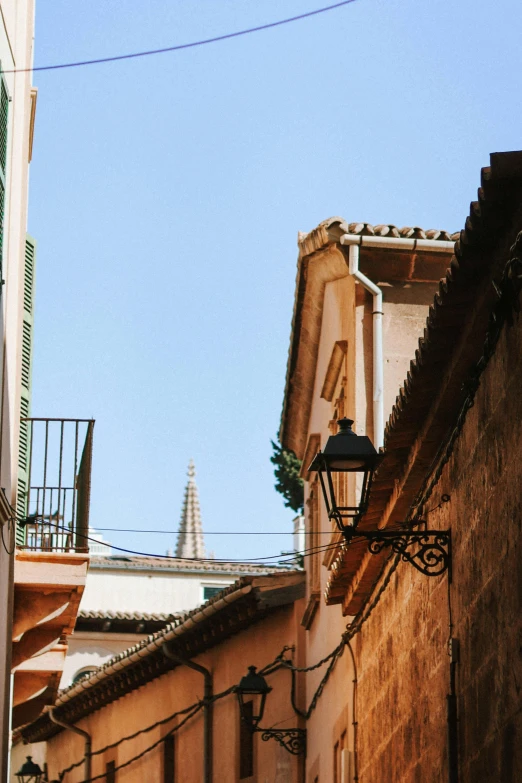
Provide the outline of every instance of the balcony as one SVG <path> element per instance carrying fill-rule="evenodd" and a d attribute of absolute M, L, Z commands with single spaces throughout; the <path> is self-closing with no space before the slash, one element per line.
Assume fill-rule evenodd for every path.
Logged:
<path fill-rule="evenodd" d="M 67 649 L 67 636 L 73 631 L 88 569 L 88 533 L 94 420 L 25 418 L 21 422 L 17 516 L 17 546 L 15 562 L 15 583 L 12 660 L 14 676 L 13 728 L 35 719 L 46 704 L 54 703 Z"/>
<path fill-rule="evenodd" d="M 76 552 L 88 552 L 88 537 L 93 435 L 94 421 L 75 419 L 24 418 L 21 423 L 20 477 L 18 491 L 17 512 L 20 529 L 18 541 L 19 548 L 33 551 Z M 80 443 L 84 443 L 80 455 Z"/>

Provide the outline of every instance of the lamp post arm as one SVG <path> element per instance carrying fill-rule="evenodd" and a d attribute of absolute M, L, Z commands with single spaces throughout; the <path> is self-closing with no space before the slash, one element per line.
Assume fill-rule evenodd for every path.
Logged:
<path fill-rule="evenodd" d="M 284 748 L 293 755 L 306 755 L 306 742 L 307 734 L 306 729 L 295 728 L 283 729 L 265 729 L 258 727 L 254 731 L 262 733 L 262 740 L 266 742 L 274 738 L 278 744 Z"/>
<path fill-rule="evenodd" d="M 362 538 L 368 540 L 368 550 L 373 556 L 381 553 L 383 549 L 389 548 L 397 554 L 401 555 L 403 561 L 407 561 L 423 574 L 427 576 L 439 576 L 447 571 L 451 583 L 451 530 L 409 529 L 365 531 L 349 527 L 343 530 L 347 543 L 351 542 L 353 538 Z"/>

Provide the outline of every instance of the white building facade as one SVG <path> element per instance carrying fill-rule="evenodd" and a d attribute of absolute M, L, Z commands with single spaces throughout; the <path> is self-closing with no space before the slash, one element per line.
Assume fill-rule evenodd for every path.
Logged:
<path fill-rule="evenodd" d="M 69 640 L 68 651 L 60 687 L 64 688 L 104 663 L 116 654 L 122 652 L 184 613 L 193 610 L 244 575 L 262 575 L 278 571 L 277 567 L 244 563 L 216 561 L 206 557 L 198 492 L 194 464 L 190 461 L 176 548 L 176 557 L 127 556 L 123 554 L 92 555 L 75 631 Z M 295 541 L 302 545 L 302 524 L 297 519 Z"/>
<path fill-rule="evenodd" d="M 32 0 L 0 0 L 0 290 L 1 304 L 0 326 L 2 341 L 0 419 L 0 529 L 3 544 L 0 549 L 0 778 L 5 781 L 7 775 L 10 731 L 12 628 L 14 589 L 15 530 L 13 509 L 16 505 L 18 477 L 18 446 L 20 418 L 24 307 L 23 303 L 27 222 L 28 176 L 32 147 L 33 126 L 37 92 L 32 90 L 30 69 L 33 61 L 34 5 Z"/>

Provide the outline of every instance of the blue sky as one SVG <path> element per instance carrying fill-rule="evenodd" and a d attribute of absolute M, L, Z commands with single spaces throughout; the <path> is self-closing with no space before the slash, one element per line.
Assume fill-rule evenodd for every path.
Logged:
<path fill-rule="evenodd" d="M 358 0 L 346 7 L 283 27 L 195 49 L 124 62 L 34 74 L 39 92 L 30 187 L 29 232 L 38 239 L 37 288 L 33 415 L 96 418 L 91 521 L 95 527 L 175 530 L 178 526 L 188 460 L 195 459 L 205 531 L 290 532 L 292 515 L 273 488 L 270 439 L 277 434 L 282 402 L 295 279 L 297 231 L 307 231 L 332 214 L 359 221 L 460 230 L 491 152 L 521 148 L 522 112 L 519 99 L 521 4 L 501 0 L 494 5 L 469 1 Z M 104 1 L 38 0 L 36 22 L 36 65 L 99 57 L 183 43 L 269 22 L 321 7 L 321 0 L 138 0 Z M 207 547 L 221 557 L 273 556 L 292 546 L 290 536 L 207 536 Z M 159 554 L 175 545 L 175 535 L 105 534 L 117 545 Z"/>

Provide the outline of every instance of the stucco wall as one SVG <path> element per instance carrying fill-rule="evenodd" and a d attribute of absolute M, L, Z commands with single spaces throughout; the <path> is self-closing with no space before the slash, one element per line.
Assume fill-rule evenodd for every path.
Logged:
<path fill-rule="evenodd" d="M 227 586 L 233 583 L 237 577 L 233 575 L 211 574 L 192 574 L 183 572 L 128 569 L 110 570 L 109 568 L 97 569 L 91 568 L 88 573 L 86 585 L 79 608 L 83 611 L 94 610 L 109 610 L 115 612 L 137 612 L 175 614 L 190 610 L 203 603 L 203 586 Z"/>
<path fill-rule="evenodd" d="M 111 569 L 109 558 L 106 567 L 91 567 L 88 573 L 86 587 L 81 599 L 80 610 L 155 614 L 180 614 L 195 608 L 204 602 L 204 587 L 211 587 L 223 589 L 234 582 L 237 576 L 223 573 L 189 573 L 182 571 L 129 568 Z M 74 676 L 82 669 L 101 665 L 114 656 L 140 641 L 146 634 L 118 634 L 111 631 L 104 632 L 73 632 L 69 639 L 67 655 L 60 684 L 61 689 L 70 685 Z"/>
<path fill-rule="evenodd" d="M 77 725 L 93 734 L 93 750 L 103 747 L 198 701 L 203 695 L 203 677 L 187 667 L 178 667 L 171 672 L 147 684 L 80 721 Z M 303 609 L 301 600 L 293 607 L 277 610 L 271 616 L 195 659 L 199 663 L 209 668 L 214 673 L 214 692 L 218 693 L 239 682 L 251 664 L 261 667 L 273 660 L 285 645 L 296 645 L 300 617 Z M 216 702 L 214 713 L 214 781 L 238 781 L 238 749 L 239 721 L 236 697 L 232 694 Z M 258 734 L 255 739 L 255 776 L 246 780 L 276 783 L 298 783 L 299 760 L 273 742 L 264 743 Z M 202 783 L 202 717 L 201 712 L 175 735 L 176 778 L 187 783 Z M 275 724 L 280 728 L 298 726 L 298 720 L 290 705 L 290 674 L 283 670 L 267 678 L 274 691 L 268 695 L 263 725 L 269 727 Z M 49 741 L 47 755 L 50 779 L 57 778 L 59 771 L 83 757 L 83 740 L 70 732 L 62 732 Z M 104 773 L 107 761 L 115 761 L 118 766 L 162 737 L 173 726 L 171 722 L 94 758 L 93 775 Z M 149 753 L 141 760 L 117 772 L 118 783 L 137 783 L 162 779 L 161 748 Z M 68 774 L 68 783 L 78 783 L 84 779 L 80 769 Z"/>
<path fill-rule="evenodd" d="M 434 283 L 388 281 L 380 279 L 379 283 L 383 296 L 383 393 L 384 423 L 388 419 L 406 375 L 424 329 L 430 304 L 432 303 L 435 289 Z M 358 283 L 356 289 L 356 324 L 357 346 L 355 361 L 355 372 L 357 411 L 357 425 L 359 434 L 367 434 L 372 440 L 376 441 L 373 425 L 373 303 L 371 294 Z"/>
<path fill-rule="evenodd" d="M 481 379 L 481 385 L 451 459 L 429 504 L 435 508 L 444 492 L 452 498 L 429 516 L 429 526 L 452 529 L 453 577 L 450 592 L 454 628 L 451 636 L 460 640 L 460 663 L 457 667 L 457 696 L 459 717 L 460 783 L 490 782 L 513 783 L 522 779 L 521 645 L 522 589 L 521 574 L 522 484 L 519 455 L 522 448 L 522 365 L 520 361 L 522 326 L 520 319 L 513 328 L 504 330 L 494 356 Z M 360 783 L 431 781 L 448 781 L 447 754 L 446 696 L 449 690 L 449 662 L 447 646 L 449 631 L 448 576 L 429 579 L 402 563 L 372 615 L 357 638 Z"/>
<path fill-rule="evenodd" d="M 122 652 L 136 644 L 147 635 L 144 634 L 93 633 L 81 632 L 76 632 L 68 639 L 68 648 L 59 688 L 65 688 L 71 684 L 74 676 L 81 670 L 98 667 L 117 654 Z"/>
<path fill-rule="evenodd" d="M 373 361 L 372 350 L 372 296 L 348 276 L 326 284 L 312 405 L 307 434 L 319 433 L 322 447 L 330 433 L 329 425 L 334 415 L 335 401 L 344 390 L 344 414 L 355 420 L 356 431 L 374 438 L 372 396 Z M 386 419 L 396 398 L 423 329 L 434 289 L 434 283 L 415 283 L 407 284 L 378 280 L 382 285 L 383 297 L 384 409 Z M 308 721 L 309 743 L 307 762 L 307 782 L 313 783 L 317 774 L 320 780 L 334 781 L 334 745 L 345 731 L 349 749 L 353 750 L 353 669 L 349 653 L 345 651 L 335 668 L 314 712 Z M 342 606 L 325 606 L 323 596 L 330 574 L 321 554 L 320 583 L 320 603 L 306 635 L 306 665 L 313 664 L 335 648 L 351 618 L 342 616 Z M 331 403 L 320 396 L 332 351 L 337 341 L 347 341 L 347 352 Z M 329 544 L 332 526 L 327 517 L 321 497 L 317 508 L 320 532 L 319 545 Z M 307 704 L 309 704 L 325 670 L 323 668 L 306 675 Z M 347 487 L 353 498 L 356 482 L 351 482 Z M 310 564 L 308 560 L 308 596 L 310 596 Z M 309 497 L 310 486 L 305 486 L 305 500 Z M 307 508 L 308 531 L 310 510 Z M 385 782 L 386 777 L 373 779 Z"/>
<path fill-rule="evenodd" d="M 310 422 L 309 433 L 320 433 L 322 446 L 329 433 L 329 423 L 332 417 L 332 403 L 320 397 L 331 354 L 336 341 L 346 340 L 348 344 L 346 359 L 340 373 L 334 400 L 345 375 L 348 364 L 355 354 L 355 326 L 354 283 L 352 278 L 346 277 L 326 284 L 316 373 Z M 351 702 L 353 673 L 348 655 L 346 651 L 337 664 L 315 709 L 307 723 L 309 737 L 307 760 L 307 781 L 313 780 L 318 773 L 320 780 L 333 781 L 333 748 L 338 736 L 344 731 L 351 732 L 349 708 Z M 319 553 L 321 598 L 318 608 L 306 635 L 306 657 L 307 665 L 315 664 L 338 645 L 348 618 L 343 618 L 341 606 L 326 607 L 322 598 L 328 576 L 328 570 L 323 564 L 324 555 Z M 329 544 L 332 528 L 321 500 L 318 505 L 319 545 Z M 309 705 L 325 671 L 323 667 L 306 675 L 306 704 Z M 353 412 L 354 398 L 354 375 L 348 377 L 348 413 Z M 310 561 L 305 560 L 308 578 L 308 595 L 310 595 Z M 309 486 L 305 485 L 305 500 L 309 495 Z M 305 516 L 309 516 L 309 510 L 305 504 Z"/>

